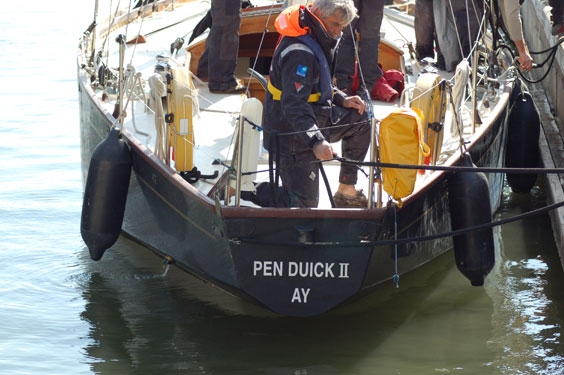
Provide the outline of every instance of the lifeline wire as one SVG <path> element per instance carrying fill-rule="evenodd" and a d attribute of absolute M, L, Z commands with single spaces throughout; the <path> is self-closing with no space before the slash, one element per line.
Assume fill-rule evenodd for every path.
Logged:
<path fill-rule="evenodd" d="M 433 240 L 441 238 L 450 237 L 463 234 L 474 231 L 486 229 L 493 227 L 507 224 L 530 217 L 538 215 L 560 207 L 564 206 L 564 201 L 562 201 L 509 218 L 493 222 L 481 224 L 474 226 L 448 232 L 432 235 L 408 238 L 388 240 L 349 242 L 308 242 L 304 243 L 300 242 L 276 242 L 278 245 L 292 247 L 344 247 L 366 247 L 383 246 Z M 230 241 L 260 244 L 270 244 L 274 242 L 270 241 L 264 241 L 241 237 Z"/>
<path fill-rule="evenodd" d="M 399 288 L 399 283 L 398 262 L 398 243 L 396 242 L 394 246 L 394 262 L 395 272 L 393 278 L 394 283 L 395 281 L 396 287 L 397 288 Z M 397 219 L 397 207 L 394 203 L 393 208 L 394 206 L 394 240 L 397 241 L 398 228 Z"/>
<path fill-rule="evenodd" d="M 340 157 L 332 159 L 342 162 L 340 163 L 353 164 L 359 166 L 378 166 L 384 168 L 411 169 L 420 169 L 436 171 L 463 172 L 473 172 L 496 173 L 508 173 L 531 174 L 543 173 L 546 174 L 559 174 L 564 173 L 564 168 L 512 168 L 483 167 L 475 166 L 471 167 L 457 166 L 422 165 L 410 164 L 404 164 L 384 163 L 378 162 L 374 163 L 370 162 L 361 162 Z"/>

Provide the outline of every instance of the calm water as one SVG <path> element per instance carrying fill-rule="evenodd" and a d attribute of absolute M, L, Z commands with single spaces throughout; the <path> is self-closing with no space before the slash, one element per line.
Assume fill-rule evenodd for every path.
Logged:
<path fill-rule="evenodd" d="M 163 277 L 160 259 L 124 238 L 97 263 L 90 261 L 79 232 L 82 197 L 74 55 L 78 37 L 92 20 L 93 2 L 62 0 L 57 2 L 33 1 L 12 3 L 0 11 L 0 109 L 0 287 L 0 374 L 286 374 L 290 375 L 361 374 L 564 374 L 563 314 L 564 310 L 564 277 L 554 245 L 548 217 L 541 216 L 496 228 L 498 261 L 484 288 L 474 288 L 459 274 L 450 255 L 440 260 L 423 278 L 403 276 L 393 298 L 352 317 L 298 320 L 253 318 L 230 315 L 195 300 L 193 296 L 202 287 L 173 267 Z M 508 192 L 497 218 L 509 217 L 544 205 L 544 194 L 537 188 L 532 197 L 515 196 Z"/>

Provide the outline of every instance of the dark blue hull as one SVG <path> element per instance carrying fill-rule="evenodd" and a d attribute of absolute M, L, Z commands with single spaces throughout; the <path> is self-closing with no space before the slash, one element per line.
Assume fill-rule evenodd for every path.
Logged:
<path fill-rule="evenodd" d="M 394 274 L 404 275 L 418 269 L 452 249 L 453 243 L 450 237 L 406 243 L 378 245 L 378 241 L 393 239 L 396 225 L 398 239 L 426 237 L 451 231 L 447 180 L 448 172 L 434 172 L 435 176 L 419 192 L 405 199 L 395 218 L 392 209 L 381 208 L 357 210 L 302 210 L 263 208 L 225 207 L 199 192 L 124 131 L 124 138 L 130 147 L 133 173 L 130 181 L 122 229 L 126 234 L 190 273 L 199 277 L 238 299 L 258 305 L 273 313 L 288 316 L 316 316 L 342 307 L 378 288 L 395 289 Z M 98 107 L 86 80 L 79 72 L 82 160 L 84 179 L 94 149 L 108 134 L 113 118 Z M 503 167 L 507 138 L 507 109 L 510 94 L 509 87 L 493 123 L 480 127 L 482 134 L 469 147 L 474 164 L 485 167 Z M 496 210 L 502 197 L 503 174 L 490 174 L 488 178 L 491 207 Z"/>

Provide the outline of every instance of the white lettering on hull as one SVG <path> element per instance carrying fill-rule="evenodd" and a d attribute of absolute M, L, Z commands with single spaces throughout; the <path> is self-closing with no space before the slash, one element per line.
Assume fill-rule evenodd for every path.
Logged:
<path fill-rule="evenodd" d="M 337 268 L 334 263 L 310 262 L 296 262 L 292 261 L 287 263 L 279 261 L 253 261 L 253 276 L 274 277 L 283 277 L 320 278 L 336 278 L 334 268 Z M 349 278 L 348 271 L 349 263 L 339 263 L 339 271 L 338 278 Z"/>
<path fill-rule="evenodd" d="M 294 291 L 291 301 L 291 303 L 305 303 L 309 302 L 307 300 L 309 293 L 311 289 L 310 288 L 304 289 L 306 288 L 295 288 Z"/>
<path fill-rule="evenodd" d="M 324 263 L 316 262 L 318 263 L 310 262 L 288 262 L 288 276 L 293 277 L 300 277 L 307 278 L 305 277 L 328 278 L 333 278 L 335 277 L 332 270 L 334 263 Z"/>
<path fill-rule="evenodd" d="M 348 269 L 349 263 L 339 263 L 340 269 L 339 278 L 349 278 L 348 271 Z"/>
<path fill-rule="evenodd" d="M 283 262 L 267 261 L 253 261 L 253 276 L 283 276 Z"/>
<path fill-rule="evenodd" d="M 309 262 L 283 261 L 254 261 L 252 275 L 256 277 L 283 277 L 307 279 L 319 279 L 323 278 L 328 279 L 347 279 L 350 277 L 349 272 L 350 263 Z M 291 297 L 291 303 L 308 303 L 308 299 L 312 288 L 295 287 Z"/>

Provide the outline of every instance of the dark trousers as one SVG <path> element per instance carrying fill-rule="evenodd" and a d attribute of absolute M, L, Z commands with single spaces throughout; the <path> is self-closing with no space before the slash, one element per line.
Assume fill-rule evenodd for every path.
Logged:
<path fill-rule="evenodd" d="M 416 42 L 416 51 L 417 59 L 421 60 L 426 57 L 435 58 L 434 50 L 435 38 L 435 28 L 433 8 L 433 0 L 416 0 L 415 5 L 415 10 L 414 27 Z"/>
<path fill-rule="evenodd" d="M 563 0 L 549 0 L 549 3 L 552 8 L 552 12 L 551 10 L 553 22 L 555 24 L 563 22 L 564 15 Z"/>
<path fill-rule="evenodd" d="M 481 18 L 483 14 L 484 4 L 484 0 L 452 0 L 451 2 L 447 2 L 448 6 L 454 15 L 454 20 L 460 41 L 462 57 L 466 58 L 470 57 L 470 52 L 478 35 Z"/>
<path fill-rule="evenodd" d="M 237 82 L 234 73 L 236 67 L 239 44 L 239 31 L 241 20 L 241 0 L 212 0 L 211 14 L 212 16 L 212 26 L 208 37 L 206 41 L 206 46 L 204 52 L 199 60 L 197 74 L 200 77 L 208 77 L 208 86 L 210 90 L 227 90 L 237 85 Z"/>
<path fill-rule="evenodd" d="M 383 18 L 383 10 L 386 0 L 355 0 L 354 3 L 358 10 L 359 16 L 350 25 L 345 27 L 343 31 L 343 35 L 337 52 L 335 68 L 335 77 L 337 82 L 337 86 L 341 89 L 350 89 L 355 68 L 355 50 L 354 41 L 351 35 L 356 36 L 357 31 L 360 36 L 358 44 L 359 65 L 366 87 L 370 91 L 378 78 L 382 76 L 382 72 L 378 65 L 378 60 L 380 37 L 380 30 Z"/>
<path fill-rule="evenodd" d="M 324 135 L 330 143 L 341 141 L 341 155 L 349 160 L 364 161 L 370 142 L 370 126 L 366 114 L 361 115 L 355 110 L 346 109 L 341 107 L 332 107 L 331 111 L 321 110 L 316 114 Z M 281 155 L 277 169 L 279 170 L 284 189 L 288 192 L 289 207 L 317 207 L 319 199 L 319 163 L 312 150 L 305 150 L 291 155 Z M 342 164 L 340 169 L 339 182 L 344 184 L 356 185 L 358 169 L 355 165 L 348 164 Z M 344 124 L 353 124 L 346 126 L 338 126 Z"/>

